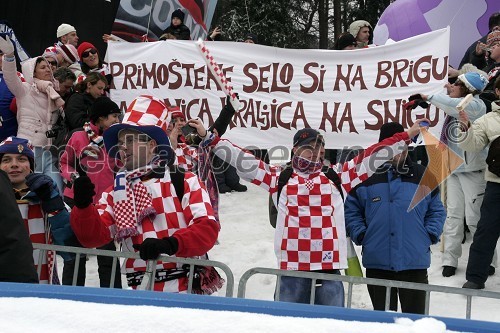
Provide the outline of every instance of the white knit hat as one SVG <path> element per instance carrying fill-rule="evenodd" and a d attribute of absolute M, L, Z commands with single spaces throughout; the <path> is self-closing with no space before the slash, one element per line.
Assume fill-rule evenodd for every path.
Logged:
<path fill-rule="evenodd" d="M 76 29 L 71 25 L 63 23 L 57 29 L 57 38 L 59 38 L 67 34 L 72 32 L 76 32 Z"/>

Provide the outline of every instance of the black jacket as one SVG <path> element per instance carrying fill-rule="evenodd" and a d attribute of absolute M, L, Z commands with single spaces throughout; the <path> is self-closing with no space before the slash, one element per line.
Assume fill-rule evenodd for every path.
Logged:
<path fill-rule="evenodd" d="M 488 65 L 487 63 L 484 55 L 478 56 L 475 52 L 477 43 L 479 42 L 486 43 L 487 38 L 487 34 L 480 39 L 472 43 L 466 51 L 462 59 L 458 68 L 460 69 L 464 64 L 469 63 L 475 66 L 480 69 L 484 68 Z"/>
<path fill-rule="evenodd" d="M 186 25 L 182 24 L 176 27 L 172 25 L 171 25 L 162 33 L 169 33 L 173 35 L 179 40 L 189 40 L 191 39 L 190 34 L 190 30 Z"/>
<path fill-rule="evenodd" d="M 16 201 L 11 183 L 7 175 L 4 171 L 0 171 L 0 193 L 2 193 L 2 197 L 0 209 L 0 282 L 38 283 L 38 276 L 35 267 L 33 257 L 33 247 Z"/>
<path fill-rule="evenodd" d="M 95 100 L 90 94 L 86 93 L 74 93 L 68 100 L 66 104 L 64 112 L 65 112 L 66 123 L 68 127 L 69 131 L 79 128 L 83 127 L 84 123 L 89 121 L 89 112 L 91 107 Z"/>

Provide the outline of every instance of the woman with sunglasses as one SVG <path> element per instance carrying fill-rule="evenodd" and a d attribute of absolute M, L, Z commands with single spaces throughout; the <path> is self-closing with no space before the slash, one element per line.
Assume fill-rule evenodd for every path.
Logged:
<path fill-rule="evenodd" d="M 77 50 L 81 61 L 81 67 L 83 74 L 78 77 L 77 82 L 83 81 L 88 74 L 92 72 L 97 72 L 106 77 L 109 86 L 111 83 L 111 76 L 107 64 L 102 61 L 99 56 L 98 50 L 92 43 L 88 42 L 82 42 L 79 46 Z"/>
<path fill-rule="evenodd" d="M 464 235 L 464 218 L 473 237 L 480 217 L 480 208 L 482 203 L 486 185 L 484 174 L 486 166 L 486 151 L 472 152 L 466 152 L 459 147 L 460 141 L 460 127 L 458 106 L 468 94 L 473 94 L 472 98 L 468 104 L 464 106 L 464 110 L 472 121 L 486 114 L 486 104 L 478 97 L 489 82 L 483 73 L 473 72 L 466 73 L 459 75 L 455 83 L 446 85 L 447 94 L 441 93 L 430 95 L 421 94 L 422 99 L 435 106 L 446 113 L 446 117 L 441 134 L 440 141 L 450 149 L 449 154 L 454 153 L 463 159 L 463 163 L 457 168 L 453 170 L 448 170 L 450 174 L 446 180 L 447 210 L 447 218 L 444 226 L 443 235 L 444 250 L 442 257 L 442 275 L 446 277 L 454 276 L 458 265 L 458 261 L 462 253 L 462 243 Z M 491 274 L 495 272 L 496 255 L 490 269 Z"/>
<path fill-rule="evenodd" d="M 22 67 L 25 83 L 18 75 L 16 69 L 16 60 L 14 54 L 14 46 L 9 38 L 5 39 L 0 36 L 0 51 L 4 53 L 2 67 L 5 81 L 10 91 L 16 96 L 18 129 L 17 136 L 29 139 L 34 146 L 36 171 L 48 175 L 56 184 L 62 194 L 62 179 L 57 165 L 58 161 L 53 158 L 49 149 L 52 141 L 49 134 L 57 120 L 60 108 L 64 105 L 64 101 L 58 93 L 58 81 L 54 79 L 50 65 L 44 57 L 36 57 L 23 62 Z"/>

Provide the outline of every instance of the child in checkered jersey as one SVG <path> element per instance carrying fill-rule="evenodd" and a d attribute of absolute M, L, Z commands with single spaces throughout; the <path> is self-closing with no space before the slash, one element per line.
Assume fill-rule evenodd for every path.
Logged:
<path fill-rule="evenodd" d="M 240 177 L 269 191 L 278 212 L 275 236 L 275 251 L 280 269 L 317 272 L 321 273 L 340 274 L 339 270 L 347 268 L 347 247 L 344 214 L 344 204 L 341 194 L 322 170 L 325 150 L 323 136 L 314 129 L 306 128 L 298 131 L 293 138 L 293 157 L 291 163 L 293 170 L 291 177 L 283 187 L 278 201 L 278 182 L 282 167 L 269 165 L 226 140 L 214 135 L 205 139 L 205 143 L 211 145 L 215 154 L 235 167 Z M 338 173 L 345 194 L 372 175 L 379 166 L 405 149 L 411 138 L 419 133 L 419 123 L 425 119 L 418 120 L 407 132 L 399 133 L 369 147 L 357 157 L 338 166 Z M 311 279 L 282 276 L 280 285 L 279 300 L 300 303 L 310 303 Z M 316 288 L 315 304 L 340 306 L 344 306 L 344 290 L 341 281 L 322 281 L 321 287 Z"/>

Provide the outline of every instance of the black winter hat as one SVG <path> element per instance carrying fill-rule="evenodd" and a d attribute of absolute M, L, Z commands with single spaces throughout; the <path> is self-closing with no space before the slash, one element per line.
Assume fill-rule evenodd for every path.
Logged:
<path fill-rule="evenodd" d="M 175 18 L 175 17 L 180 19 L 182 22 L 183 24 L 184 22 L 185 15 L 184 13 L 181 9 L 177 9 L 172 13 L 171 18 L 171 19 Z"/>
<path fill-rule="evenodd" d="M 309 128 L 305 128 L 296 132 L 296 133 L 293 138 L 293 147 L 297 147 L 308 144 L 309 143 L 315 141 L 319 141 L 323 145 L 325 144 L 324 139 L 320 132 L 314 129 Z"/>
<path fill-rule="evenodd" d="M 256 44 L 258 44 L 258 39 L 257 35 L 256 35 L 252 33 L 247 33 L 244 38 L 243 41 L 250 40 L 251 40 Z"/>
<path fill-rule="evenodd" d="M 335 41 L 334 48 L 336 50 L 343 50 L 345 47 L 350 46 L 357 46 L 357 42 L 354 36 L 353 37 L 350 33 L 346 33 L 342 35 Z"/>
<path fill-rule="evenodd" d="M 89 117 L 91 122 L 95 124 L 99 117 L 105 117 L 111 114 L 116 113 L 121 113 L 120 109 L 119 109 L 118 105 L 109 98 L 105 96 L 103 96 L 96 99 L 96 100 L 91 107 L 89 113 Z"/>
<path fill-rule="evenodd" d="M 380 142 L 385 139 L 393 136 L 394 134 L 404 132 L 404 127 L 399 123 L 395 122 L 392 122 L 388 123 L 384 123 L 380 129 L 379 142 Z"/>

